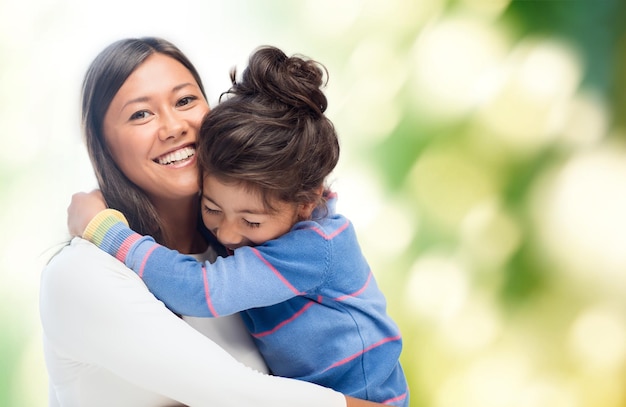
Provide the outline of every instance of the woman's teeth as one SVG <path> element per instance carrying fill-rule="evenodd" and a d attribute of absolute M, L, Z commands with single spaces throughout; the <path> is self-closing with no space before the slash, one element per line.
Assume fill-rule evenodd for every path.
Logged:
<path fill-rule="evenodd" d="M 167 165 L 172 164 L 176 162 L 185 160 L 191 157 L 195 154 L 195 148 L 191 147 L 185 147 L 175 151 L 162 156 L 157 159 L 157 162 L 162 165 Z"/>

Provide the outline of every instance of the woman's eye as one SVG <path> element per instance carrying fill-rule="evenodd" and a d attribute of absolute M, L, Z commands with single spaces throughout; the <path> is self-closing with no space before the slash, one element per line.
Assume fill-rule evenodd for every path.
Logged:
<path fill-rule="evenodd" d="M 256 222 L 250 222 L 244 219 L 245 224 L 249 227 L 252 228 L 258 228 L 260 227 L 260 223 Z"/>
<path fill-rule="evenodd" d="M 197 99 L 197 97 L 193 96 L 182 97 L 177 103 L 177 106 L 185 106 L 191 103 Z"/>
<path fill-rule="evenodd" d="M 149 115 L 150 114 L 148 111 L 144 110 L 133 113 L 132 116 L 131 114 L 130 120 L 137 120 L 146 119 Z"/>

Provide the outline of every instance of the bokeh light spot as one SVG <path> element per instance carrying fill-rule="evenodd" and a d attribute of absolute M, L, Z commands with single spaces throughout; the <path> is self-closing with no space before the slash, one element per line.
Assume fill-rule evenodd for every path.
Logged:
<path fill-rule="evenodd" d="M 418 107 L 430 117 L 450 120 L 466 113 L 477 103 L 480 92 L 480 83 L 500 62 L 505 53 L 505 43 L 502 37 L 494 27 L 481 24 L 474 20 L 461 16 L 447 17 L 428 26 L 420 34 L 415 43 L 413 52 L 414 78 L 413 88 Z"/>
<path fill-rule="evenodd" d="M 606 371 L 618 371 L 626 361 L 626 313 L 617 311 L 608 306 L 596 305 L 584 311 L 575 321 L 572 326 L 569 338 L 569 348 L 584 369 Z"/>
<path fill-rule="evenodd" d="M 431 254 L 423 256 L 415 262 L 410 271 L 405 296 L 407 305 L 412 312 L 427 319 L 438 320 L 445 320 L 454 316 L 460 312 L 467 299 L 469 288 L 466 272 L 458 262 L 451 258 L 438 254 Z"/>
<path fill-rule="evenodd" d="M 557 134 L 565 125 L 567 102 L 575 92 L 579 84 L 581 76 L 581 66 L 576 54 L 564 44 L 555 41 L 541 40 L 527 40 L 521 42 L 510 54 L 507 62 L 499 66 L 500 73 L 494 74 L 489 88 L 492 95 L 482 95 L 484 100 L 478 117 L 483 124 L 502 143 L 516 154 L 533 152 L 553 141 Z"/>
<path fill-rule="evenodd" d="M 598 287 L 603 287 L 623 292 L 626 287 L 626 251 L 623 246 L 626 240 L 626 152 L 623 148 L 599 148 L 574 157 L 559 170 L 541 187 L 537 188 L 537 200 L 534 210 L 536 222 L 547 251 L 560 265 L 559 269 L 568 270 L 587 282 L 593 282 Z"/>

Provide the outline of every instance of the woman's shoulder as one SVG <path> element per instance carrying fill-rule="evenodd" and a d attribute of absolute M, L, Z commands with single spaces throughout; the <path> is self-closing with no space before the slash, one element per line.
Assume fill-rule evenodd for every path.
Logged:
<path fill-rule="evenodd" d="M 78 352 L 79 345 L 77 341 L 85 336 L 85 332 L 89 331 L 91 336 L 104 334 L 103 330 L 111 329 L 102 325 L 104 316 L 111 322 L 115 316 L 127 313 L 131 306 L 144 297 L 151 296 L 145 285 L 135 273 L 124 266 L 124 264 L 102 251 L 86 240 L 76 238 L 54 256 L 42 271 L 39 296 L 39 305 L 40 317 L 44 331 L 49 340 L 68 354 Z"/>
<path fill-rule="evenodd" d="M 88 241 L 81 238 L 74 238 L 70 243 L 53 256 L 44 269 L 42 273 L 42 277 L 45 281 L 46 277 L 52 277 L 56 278 L 69 277 L 74 278 L 86 273 L 98 272 L 100 270 L 116 271 L 126 274 L 135 275 L 119 261 L 98 248 L 93 244 Z"/>
<path fill-rule="evenodd" d="M 95 245 L 81 238 L 74 238 L 71 242 L 56 254 L 42 270 L 40 285 L 40 298 L 44 303 L 72 297 L 93 295 L 94 292 L 107 291 L 106 287 L 121 281 L 120 279 L 127 280 L 133 284 L 144 284 L 141 280 L 133 271 L 129 269 L 121 262 L 97 248 Z"/>

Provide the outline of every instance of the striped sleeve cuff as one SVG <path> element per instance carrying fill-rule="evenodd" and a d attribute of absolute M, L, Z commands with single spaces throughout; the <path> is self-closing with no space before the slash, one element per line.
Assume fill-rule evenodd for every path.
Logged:
<path fill-rule="evenodd" d="M 104 238 L 107 233 L 113 226 L 119 222 L 121 222 L 126 226 L 128 226 L 128 222 L 122 213 L 114 209 L 105 209 L 98 213 L 89 223 L 83 233 L 83 238 L 92 242 L 99 246 L 101 245 Z"/>

